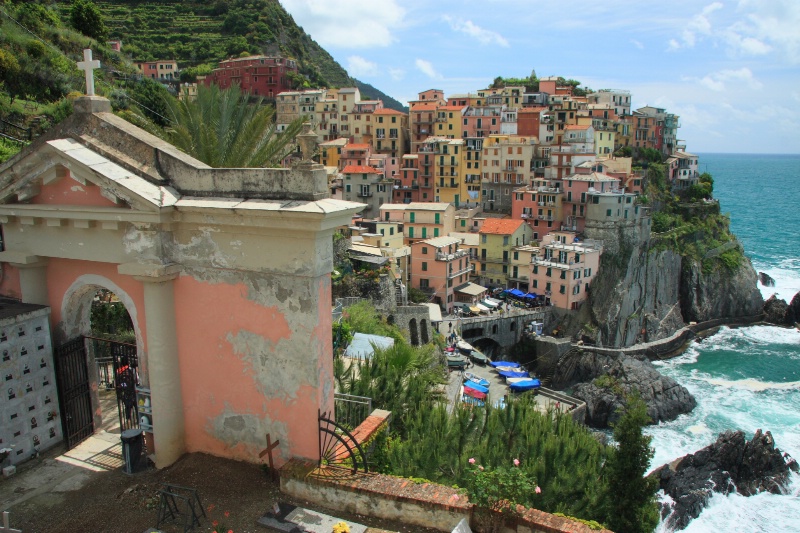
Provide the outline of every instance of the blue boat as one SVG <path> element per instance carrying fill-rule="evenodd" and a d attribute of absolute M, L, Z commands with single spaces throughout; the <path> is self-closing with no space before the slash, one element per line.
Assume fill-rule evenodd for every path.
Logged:
<path fill-rule="evenodd" d="M 503 366 L 506 367 L 512 367 L 516 368 L 521 366 L 520 363 L 505 361 L 494 361 L 489 364 L 493 367 Z"/>
<path fill-rule="evenodd" d="M 489 391 L 488 387 L 484 387 L 476 383 L 471 381 L 466 381 L 468 382 L 464 382 L 464 388 L 469 388 L 485 394 L 489 392 Z"/>
<path fill-rule="evenodd" d="M 501 371 L 497 373 L 506 378 L 523 378 L 530 377 L 529 373 L 525 371 Z"/>
<path fill-rule="evenodd" d="M 474 374 L 469 372 L 464 372 L 464 381 L 467 382 L 467 381 L 476 383 L 481 386 L 485 387 L 489 387 L 491 382 Z"/>
<path fill-rule="evenodd" d="M 508 385 L 511 391 L 515 392 L 519 392 L 537 389 L 541 387 L 541 383 L 539 379 L 535 378 L 516 382 Z"/>

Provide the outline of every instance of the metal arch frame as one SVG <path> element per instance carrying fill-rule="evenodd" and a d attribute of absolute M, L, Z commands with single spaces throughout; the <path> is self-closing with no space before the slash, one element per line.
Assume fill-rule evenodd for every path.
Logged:
<path fill-rule="evenodd" d="M 318 415 L 319 425 L 319 466 L 323 467 L 323 460 L 326 467 L 339 468 L 345 468 L 347 459 L 351 458 L 351 465 L 346 466 L 351 470 L 351 474 L 357 473 L 359 469 L 359 462 L 356 452 L 360 455 L 364 473 L 368 471 L 367 457 L 361 445 L 347 429 L 333 420 L 329 419 L 326 414 L 320 411 Z M 342 455 L 337 449 L 341 445 L 346 453 Z"/>

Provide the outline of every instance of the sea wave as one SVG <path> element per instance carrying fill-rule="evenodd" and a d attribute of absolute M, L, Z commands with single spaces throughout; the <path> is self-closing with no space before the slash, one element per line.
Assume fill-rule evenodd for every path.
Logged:
<path fill-rule="evenodd" d="M 784 258 L 776 263 L 770 264 L 763 264 L 754 260 L 754 268 L 759 272 L 763 272 L 770 276 L 775 282 L 775 287 L 763 286 L 759 281 L 758 286 L 765 300 L 775 294 L 777 298 L 782 299 L 789 303 L 792 299 L 800 290 L 800 259 L 794 258 Z"/>
<path fill-rule="evenodd" d="M 800 345 L 800 333 L 798 329 L 767 325 L 755 325 L 746 327 L 734 328 L 722 327 L 715 335 L 701 341 L 702 348 L 707 351 L 740 349 L 744 346 L 758 345 L 762 346 L 771 345 Z"/>
<path fill-rule="evenodd" d="M 710 378 L 705 381 L 713 385 L 750 391 L 755 392 L 760 392 L 768 390 L 783 390 L 800 389 L 800 381 L 782 383 L 764 382 L 752 378 L 737 380 L 729 380 Z"/>

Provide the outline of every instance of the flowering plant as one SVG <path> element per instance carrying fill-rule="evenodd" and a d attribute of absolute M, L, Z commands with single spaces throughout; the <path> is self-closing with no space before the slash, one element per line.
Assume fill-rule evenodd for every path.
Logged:
<path fill-rule="evenodd" d="M 469 458 L 469 465 L 468 489 L 470 500 L 479 506 L 496 512 L 515 512 L 515 505 L 529 501 L 532 491 L 538 494 L 542 491 L 531 478 L 519 467 L 521 462 L 516 458 L 509 467 L 486 468 L 476 463 L 475 458 Z"/>
<path fill-rule="evenodd" d="M 344 522 L 338 522 L 333 526 L 332 533 L 350 533 L 350 529 L 348 525 Z"/>
<path fill-rule="evenodd" d="M 219 520 L 213 519 L 212 520 L 213 533 L 234 533 L 233 530 L 228 528 L 221 524 Z M 216 506 L 214 504 L 210 504 L 207 509 L 210 514 L 214 510 Z M 224 511 L 224 518 L 227 519 L 231 516 L 229 511 Z"/>

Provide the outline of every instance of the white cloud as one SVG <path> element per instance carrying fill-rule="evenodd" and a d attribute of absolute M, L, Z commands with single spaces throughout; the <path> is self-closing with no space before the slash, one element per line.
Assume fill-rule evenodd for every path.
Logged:
<path fill-rule="evenodd" d="M 709 74 L 698 80 L 697 81 L 702 85 L 713 91 L 721 92 L 726 90 L 726 82 L 733 82 L 742 84 L 750 89 L 758 90 L 762 88 L 763 84 L 754 77 L 752 71 L 746 67 L 735 70 L 724 70 Z"/>
<path fill-rule="evenodd" d="M 398 81 L 402 80 L 405 76 L 405 70 L 398 68 L 390 68 L 389 73 L 391 77 L 394 81 Z"/>
<path fill-rule="evenodd" d="M 693 48 L 696 44 L 698 35 L 704 36 L 711 35 L 712 31 L 712 26 L 708 17 L 716 11 L 723 8 L 723 4 L 719 2 L 713 2 L 703 8 L 701 12 L 693 16 L 686 24 L 681 33 L 680 37 L 682 42 L 672 39 L 669 43 L 671 50 L 683 47 L 688 48 Z"/>
<path fill-rule="evenodd" d="M 280 0 L 283 6 L 313 39 L 320 43 L 323 47 L 328 46 L 350 48 L 387 47 L 396 40 L 394 33 L 404 22 L 405 11 L 400 5 L 398 0 L 382 0 L 378 9 L 372 0 Z"/>
<path fill-rule="evenodd" d="M 800 18 L 800 3 L 795 0 L 739 0 L 739 10 L 746 13 L 746 20 L 732 29 L 745 36 L 743 40 L 748 37 L 771 46 L 779 50 L 781 55 L 794 64 L 800 63 Z M 750 42 L 749 47 L 754 45 Z"/>
<path fill-rule="evenodd" d="M 418 58 L 415 62 L 416 68 L 429 77 L 433 79 L 440 79 L 443 77 L 436 71 L 431 62 Z"/>
<path fill-rule="evenodd" d="M 347 70 L 350 75 L 357 77 L 373 77 L 378 75 L 378 65 L 360 56 L 353 55 L 347 58 L 348 63 Z"/>
<path fill-rule="evenodd" d="M 630 42 L 635 45 L 634 46 L 640 50 L 643 50 L 645 47 L 643 43 L 635 39 L 631 39 Z"/>
<path fill-rule="evenodd" d="M 470 20 L 456 19 L 449 16 L 442 16 L 443 20 L 449 23 L 452 30 L 458 32 L 463 33 L 477 40 L 482 44 L 497 44 L 503 47 L 508 47 L 509 43 L 503 36 L 498 33 L 479 27 Z"/>

